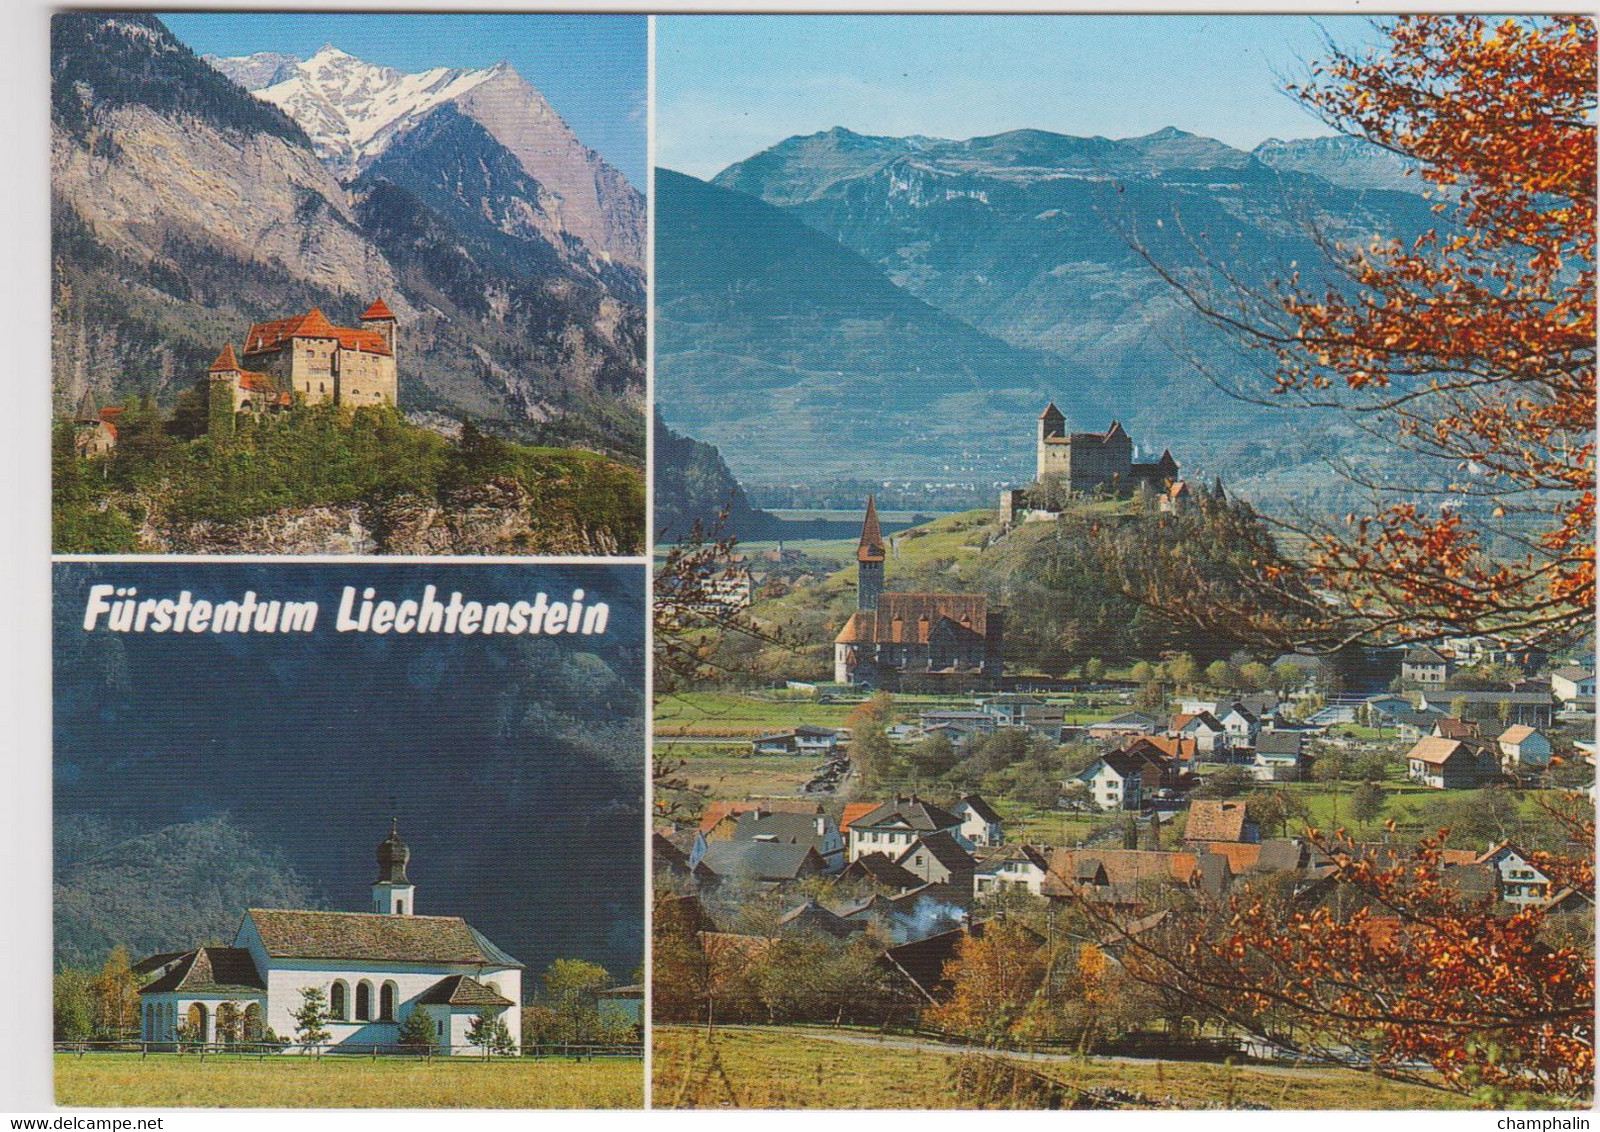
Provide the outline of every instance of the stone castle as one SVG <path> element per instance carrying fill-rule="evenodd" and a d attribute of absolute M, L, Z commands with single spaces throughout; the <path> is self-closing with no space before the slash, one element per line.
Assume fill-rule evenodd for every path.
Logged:
<path fill-rule="evenodd" d="M 1161 512 L 1180 511 L 1188 496 L 1187 484 L 1178 478 L 1179 464 L 1167 448 L 1155 462 L 1134 462 L 1132 440 L 1117 420 L 1103 433 L 1067 433 L 1065 417 L 1052 401 L 1038 418 L 1036 446 L 1036 477 L 1031 487 L 1001 490 L 999 502 L 999 519 L 1004 524 L 1053 518 L 1061 512 L 1065 498 L 1104 496 L 1126 498 L 1145 488 L 1154 493 Z"/>
<path fill-rule="evenodd" d="M 1132 441 L 1119 422 L 1113 421 L 1104 433 L 1067 433 L 1065 418 L 1052 401 L 1038 420 L 1036 479 L 1041 485 L 1049 476 L 1059 477 L 1072 495 L 1128 495 L 1144 485 L 1160 492 L 1177 478 L 1179 466 L 1169 450 L 1164 450 L 1158 460 L 1148 463 L 1134 463 Z"/>
<path fill-rule="evenodd" d="M 397 372 L 397 319 L 380 297 L 360 317 L 360 328 L 334 326 L 317 307 L 297 317 L 252 325 L 244 340 L 241 359 L 230 342 L 225 345 L 206 375 L 213 421 L 226 420 L 230 426 L 235 414 L 247 412 L 259 415 L 288 407 L 297 396 L 307 404 L 330 403 L 355 407 L 398 403 Z"/>

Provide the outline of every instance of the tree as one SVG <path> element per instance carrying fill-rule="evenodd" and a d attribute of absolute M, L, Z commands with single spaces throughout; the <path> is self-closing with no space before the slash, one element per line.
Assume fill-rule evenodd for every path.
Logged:
<path fill-rule="evenodd" d="M 1240 685 L 1240 674 L 1225 660 L 1216 660 L 1205 667 L 1205 678 L 1208 684 L 1214 688 L 1223 689 L 1231 689 Z"/>
<path fill-rule="evenodd" d="M 1168 676 L 1178 688 L 1188 688 L 1199 681 L 1201 673 L 1200 665 L 1190 653 L 1180 653 L 1170 661 L 1167 667 Z"/>
<path fill-rule="evenodd" d="M 1106 668 L 1104 661 L 1097 658 L 1090 658 L 1084 662 L 1082 670 L 1085 679 L 1091 681 L 1098 681 L 1103 678 Z"/>
<path fill-rule="evenodd" d="M 573 959 L 557 959 L 548 966 L 542 976 L 541 1003 L 549 1007 L 562 1022 L 561 1040 L 571 1042 L 592 1040 L 600 1025 L 597 994 L 611 985 L 611 977 L 604 967 L 596 963 Z"/>
<path fill-rule="evenodd" d="M 295 1041 L 304 1048 L 325 1043 L 331 1037 L 327 1025 L 332 1019 L 325 990 L 317 986 L 309 986 L 300 989 L 301 1005 L 290 1013 L 295 1023 Z"/>
<path fill-rule="evenodd" d="M 1589 16 L 1412 15 L 1386 21 L 1381 45 L 1359 52 L 1334 48 L 1291 93 L 1338 131 L 1360 137 L 1415 162 L 1445 222 L 1414 240 L 1378 239 L 1357 248 L 1319 237 L 1330 274 L 1293 274 L 1273 287 L 1253 287 L 1230 275 L 1229 299 L 1157 265 L 1204 315 L 1270 359 L 1273 392 L 1281 401 L 1339 409 L 1347 422 L 1414 460 L 1402 483 L 1347 473 L 1372 500 L 1369 513 L 1291 521 L 1314 585 L 1347 598 L 1319 630 L 1327 642 L 1399 635 L 1425 639 L 1465 632 L 1533 642 L 1563 639 L 1591 627 L 1594 607 L 1595 195 L 1596 29 Z"/>
<path fill-rule="evenodd" d="M 1301 666 L 1288 661 L 1279 661 L 1271 667 L 1272 687 L 1282 695 L 1287 695 L 1301 687 L 1305 680 L 1305 671 Z"/>
<path fill-rule="evenodd" d="M 216 1042 L 223 1045 L 235 1045 L 242 1041 L 244 1036 L 244 1008 L 237 1002 L 228 1001 L 217 1005 L 214 1025 Z"/>
<path fill-rule="evenodd" d="M 1447 880 L 1440 836 L 1423 840 L 1388 864 L 1346 840 L 1313 839 L 1332 864 L 1330 880 L 1348 899 L 1286 906 L 1255 887 L 1235 893 L 1221 911 L 1175 909 L 1160 935 L 1132 936 L 1112 913 L 1084 900 L 1078 907 L 1122 941 L 1125 970 L 1140 982 L 1178 992 L 1241 1031 L 1266 1037 L 1325 1064 L 1358 1065 L 1387 1077 L 1469 1096 L 1490 1108 L 1588 1103 L 1593 1088 L 1595 1007 L 1593 947 L 1548 938 L 1546 912 L 1528 907 L 1507 916 L 1488 902 L 1454 889 Z M 1568 851 L 1533 853 L 1535 866 L 1590 900 L 1594 891 L 1594 810 L 1580 794 L 1549 810 L 1565 831 Z"/>
<path fill-rule="evenodd" d="M 53 1034 L 56 1041 L 79 1042 L 93 1039 L 95 1029 L 93 1005 L 89 978 L 82 970 L 66 969 L 56 974 L 53 981 Z"/>
<path fill-rule="evenodd" d="M 1200 786 L 1195 793 L 1198 798 L 1225 798 L 1234 797 L 1250 788 L 1252 778 L 1242 767 L 1230 765 L 1205 775 Z"/>
<path fill-rule="evenodd" d="M 1266 691 L 1274 685 L 1274 675 L 1271 669 L 1264 663 L 1257 661 L 1253 661 L 1243 665 L 1239 671 L 1239 677 L 1240 681 L 1246 689 L 1256 691 Z"/>
<path fill-rule="evenodd" d="M 937 778 L 955 767 L 961 759 L 949 739 L 942 732 L 925 738 L 912 748 L 910 758 L 913 767 L 919 775 L 925 778 Z"/>
<path fill-rule="evenodd" d="M 1252 793 L 1248 798 L 1247 809 L 1250 818 L 1255 821 L 1263 834 L 1274 831 L 1280 836 L 1285 836 L 1290 820 L 1303 820 L 1308 814 L 1306 804 L 1300 795 L 1281 788 Z"/>
<path fill-rule="evenodd" d="M 516 1048 L 503 1015 L 486 1009 L 478 1013 L 469 1024 L 466 1034 L 468 1043 L 481 1049 L 485 1058 L 513 1054 Z"/>
<path fill-rule="evenodd" d="M 127 949 L 120 945 L 111 951 L 89 988 L 93 1004 L 96 1036 L 104 1040 L 123 1040 L 137 1033 L 140 1006 L 138 997 L 139 981 L 131 970 Z"/>
<path fill-rule="evenodd" d="M 430 1014 L 425 1008 L 414 1007 L 402 1023 L 397 1034 L 397 1040 L 402 1049 L 414 1053 L 422 1053 L 434 1049 L 436 1036 L 435 1027 Z"/>
<path fill-rule="evenodd" d="M 1020 923 L 1010 918 L 988 921 L 981 935 L 968 934 L 961 939 L 956 956 L 946 962 L 943 974 L 954 989 L 948 1001 L 927 1011 L 925 1015 L 933 1025 L 992 1044 L 999 1044 L 1023 1014 L 1044 980 L 1047 958 L 1037 936 Z"/>
<path fill-rule="evenodd" d="M 1351 818 L 1364 826 L 1373 821 L 1383 810 L 1385 803 L 1385 795 L 1382 788 L 1371 782 L 1363 782 L 1351 792 L 1348 805 Z"/>
<path fill-rule="evenodd" d="M 1155 670 L 1151 664 L 1145 661 L 1140 661 L 1134 664 L 1130 672 L 1130 678 L 1136 683 L 1143 685 L 1153 682 L 1156 678 Z"/>

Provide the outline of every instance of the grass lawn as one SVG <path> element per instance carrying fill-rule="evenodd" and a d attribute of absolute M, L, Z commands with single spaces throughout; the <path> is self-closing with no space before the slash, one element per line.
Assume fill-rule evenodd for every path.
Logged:
<path fill-rule="evenodd" d="M 333 1056 L 320 1059 L 286 1055 L 259 1060 L 155 1053 L 143 1060 L 136 1054 L 105 1053 L 82 1056 L 58 1054 L 55 1059 L 56 1104 L 69 1107 L 293 1107 L 640 1108 L 643 1101 L 643 1068 L 639 1059 L 567 1060 L 440 1058 L 430 1062 Z"/>
<path fill-rule="evenodd" d="M 770 731 L 784 730 L 803 725 L 839 728 L 855 707 L 854 703 L 819 703 L 805 699 L 780 700 L 745 694 L 717 692 L 684 692 L 663 698 L 655 707 L 654 730 L 658 736 L 689 735 L 753 737 Z"/>
<path fill-rule="evenodd" d="M 953 1083 L 960 1053 L 863 1045 L 814 1036 L 802 1030 L 723 1030 L 717 1035 L 714 1060 L 701 1030 L 674 1025 L 654 1028 L 653 1104 L 658 1107 L 862 1108 L 966 1108 Z M 1049 1058 L 1024 1063 L 1060 1082 L 1077 1087 L 1116 1086 L 1156 1097 L 1175 1097 L 1185 1107 L 1247 1103 L 1281 1109 L 1389 1109 L 1466 1107 L 1454 1097 L 1352 1071 L 1182 1062 L 1138 1062 Z"/>

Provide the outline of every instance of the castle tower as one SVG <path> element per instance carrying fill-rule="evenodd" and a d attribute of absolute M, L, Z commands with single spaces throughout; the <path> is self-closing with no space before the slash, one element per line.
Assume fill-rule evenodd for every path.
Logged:
<path fill-rule="evenodd" d="M 391 355 L 397 357 L 397 320 L 381 297 L 375 300 L 360 317 L 361 328 L 373 330 L 382 336 L 389 348 Z"/>
<path fill-rule="evenodd" d="M 875 508 L 875 498 L 869 494 L 857 553 L 858 569 L 858 609 L 875 611 L 883 589 L 885 549 Z"/>
<path fill-rule="evenodd" d="M 1070 441 L 1067 436 L 1065 417 L 1051 401 L 1038 419 L 1036 451 L 1036 481 L 1042 482 L 1048 474 L 1064 474 L 1070 476 Z"/>
<path fill-rule="evenodd" d="M 374 913 L 389 915 L 415 915 L 414 886 L 407 877 L 406 870 L 410 855 L 409 847 L 398 837 L 397 818 L 392 820 L 391 834 L 377 849 L 379 876 L 372 886 L 373 908 Z"/>

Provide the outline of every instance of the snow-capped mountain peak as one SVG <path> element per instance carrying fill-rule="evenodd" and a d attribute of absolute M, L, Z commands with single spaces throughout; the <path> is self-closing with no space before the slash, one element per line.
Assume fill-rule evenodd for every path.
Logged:
<path fill-rule="evenodd" d="M 485 81 L 508 71 L 506 63 L 474 71 L 442 67 L 411 74 L 363 61 L 329 43 L 305 60 L 286 59 L 282 65 L 269 69 L 261 55 L 209 60 L 216 68 L 250 90 L 259 98 L 281 108 L 305 128 L 319 155 L 346 175 L 358 172 L 384 151 L 396 136 L 438 106 L 460 97 Z"/>

